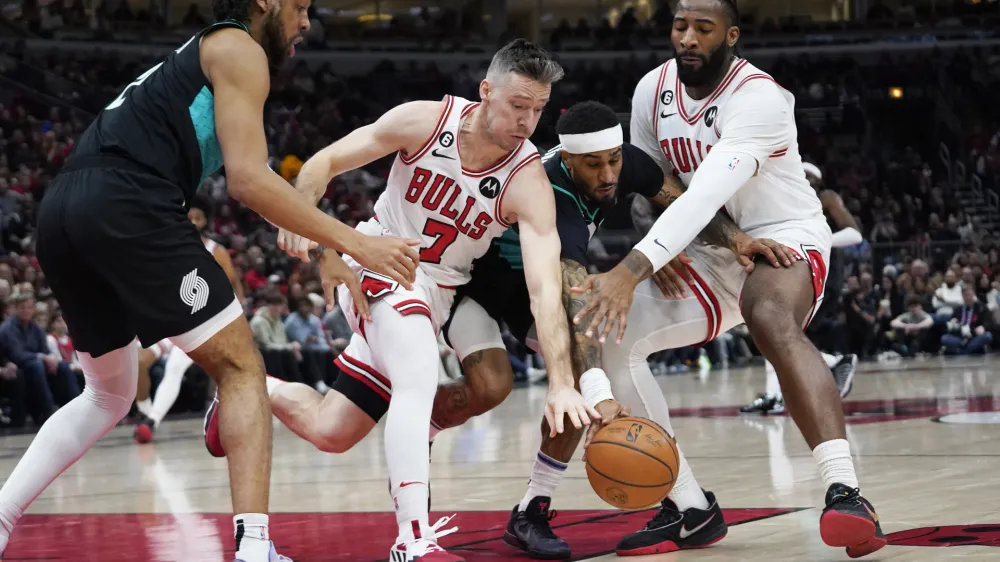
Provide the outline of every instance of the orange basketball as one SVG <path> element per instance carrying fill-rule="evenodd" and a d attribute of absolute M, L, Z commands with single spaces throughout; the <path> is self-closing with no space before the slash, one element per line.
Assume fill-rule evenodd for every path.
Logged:
<path fill-rule="evenodd" d="M 647 419 L 635 417 L 626 417 L 615 420 L 599 430 L 586 452 L 586 469 L 589 480 L 594 490 L 604 501 L 619 509 L 641 509 L 657 504 L 668 494 L 674 485 L 679 465 L 679 457 L 675 441 L 661 426 Z"/>

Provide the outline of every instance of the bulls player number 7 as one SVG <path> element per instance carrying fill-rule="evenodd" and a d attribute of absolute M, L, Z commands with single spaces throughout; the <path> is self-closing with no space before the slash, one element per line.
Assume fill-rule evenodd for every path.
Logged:
<path fill-rule="evenodd" d="M 426 248 L 421 248 L 419 254 L 421 262 L 439 264 L 441 261 L 443 253 L 456 241 L 459 231 L 454 225 L 428 218 L 423 229 L 422 234 L 426 236 L 430 236 L 435 238 L 434 244 Z"/>

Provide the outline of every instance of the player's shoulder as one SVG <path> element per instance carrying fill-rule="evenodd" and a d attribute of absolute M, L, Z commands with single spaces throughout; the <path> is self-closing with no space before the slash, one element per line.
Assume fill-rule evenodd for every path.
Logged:
<path fill-rule="evenodd" d="M 759 69 L 744 59 L 740 59 L 734 63 L 737 67 L 731 82 L 732 94 L 732 99 L 748 100 L 752 99 L 756 101 L 786 103 L 793 99 L 792 94 L 786 90 L 769 74 Z"/>

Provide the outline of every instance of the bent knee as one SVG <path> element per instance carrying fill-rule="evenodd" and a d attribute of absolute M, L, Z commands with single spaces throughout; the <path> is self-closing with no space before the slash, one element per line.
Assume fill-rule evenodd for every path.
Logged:
<path fill-rule="evenodd" d="M 368 432 L 367 430 L 363 431 L 359 428 L 348 428 L 338 423 L 320 428 L 316 433 L 312 442 L 317 449 L 326 453 L 334 453 L 338 454 L 347 452 L 363 439 Z"/>
<path fill-rule="evenodd" d="M 793 311 L 790 305 L 775 297 L 762 299 L 751 304 L 744 302 L 742 312 L 748 328 L 758 333 L 769 334 L 785 334 L 789 332 L 801 331 L 795 320 Z"/>
<path fill-rule="evenodd" d="M 513 373 L 504 351 L 488 350 L 484 360 L 471 368 L 466 367 L 466 379 L 471 391 L 470 404 L 476 412 L 472 415 L 479 415 L 493 409 L 499 405 L 509 396 L 513 389 Z"/>

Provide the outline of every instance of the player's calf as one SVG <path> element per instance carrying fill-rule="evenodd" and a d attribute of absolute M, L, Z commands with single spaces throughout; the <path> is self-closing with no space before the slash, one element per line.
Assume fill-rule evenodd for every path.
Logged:
<path fill-rule="evenodd" d="M 505 349 L 491 348 L 468 354 L 462 361 L 462 366 L 465 377 L 464 381 L 439 386 L 435 396 L 432 414 L 432 433 L 464 424 L 468 419 L 488 412 L 500 405 L 513 390 L 513 374 Z"/>

